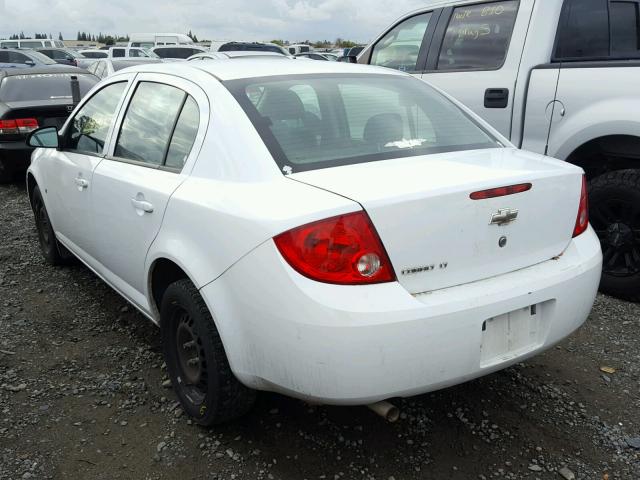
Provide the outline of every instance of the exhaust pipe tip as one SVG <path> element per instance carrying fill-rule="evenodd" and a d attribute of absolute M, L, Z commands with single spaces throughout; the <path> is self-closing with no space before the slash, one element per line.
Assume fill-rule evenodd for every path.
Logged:
<path fill-rule="evenodd" d="M 389 422 L 392 423 L 396 422 L 400 416 L 400 410 L 394 405 L 387 401 L 381 401 L 371 404 L 367 405 L 367 407 L 380 416 Z"/>

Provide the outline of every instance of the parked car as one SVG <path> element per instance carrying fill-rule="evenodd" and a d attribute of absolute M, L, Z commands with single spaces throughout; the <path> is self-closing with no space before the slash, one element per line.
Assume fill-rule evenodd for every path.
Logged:
<path fill-rule="evenodd" d="M 186 59 L 191 56 L 200 53 L 206 52 L 207 50 L 203 48 L 195 46 L 177 45 L 172 46 L 159 46 L 151 49 L 150 51 L 152 52 L 160 58 L 165 59 Z"/>
<path fill-rule="evenodd" d="M 39 127 L 50 126 L 61 127 L 74 106 L 71 82 L 72 76 L 77 77 L 79 87 L 76 102 L 94 85 L 98 82 L 98 78 L 78 68 L 58 65 L 54 67 L 36 67 L 29 69 L 16 69 L 0 70 L 0 183 L 10 182 L 18 174 L 25 174 L 33 148 L 27 146 L 26 141 L 27 134 Z"/>
<path fill-rule="evenodd" d="M 305 53 L 297 54 L 295 58 L 308 58 L 313 60 L 326 61 L 337 61 L 338 57 L 334 55 L 327 53 L 311 52 L 309 53 Z"/>
<path fill-rule="evenodd" d="M 66 48 L 63 42 L 58 40 L 46 39 L 34 39 L 28 38 L 30 39 L 6 40 L 0 40 L 0 49 L 5 48 L 20 48 L 29 49 L 52 48 Z"/>
<path fill-rule="evenodd" d="M 130 35 L 130 40 L 128 44 L 129 47 L 141 47 L 149 49 L 156 46 L 167 45 L 185 45 L 189 46 L 193 45 L 193 40 L 188 35 L 176 33 L 134 33 Z"/>
<path fill-rule="evenodd" d="M 243 51 L 267 51 L 289 56 L 289 52 L 279 45 L 271 43 L 251 42 L 212 42 L 210 49 L 214 52 Z"/>
<path fill-rule="evenodd" d="M 228 52 L 209 52 L 199 53 L 187 58 L 187 61 L 202 60 L 217 60 L 232 59 L 236 58 L 241 59 L 251 58 L 262 59 L 266 57 L 272 59 L 289 59 L 294 57 L 280 55 L 274 52 L 264 51 L 230 51 Z"/>
<path fill-rule="evenodd" d="M 585 169 L 590 185 L 590 205 L 594 227 L 600 238 L 605 259 L 600 290 L 623 299 L 640 301 L 640 216 L 636 208 L 640 203 L 640 107 L 636 84 L 640 79 L 640 31 L 636 23 L 638 3 L 613 0 L 573 0 L 536 2 L 532 0 L 504 0 L 484 3 L 451 2 L 413 12 L 395 22 L 360 54 L 359 62 L 404 70 L 443 89 L 464 103 L 517 145 L 525 149 L 565 160 Z"/>
<path fill-rule="evenodd" d="M 84 56 L 78 52 L 69 49 L 55 48 L 48 48 L 42 49 L 35 50 L 41 53 L 52 59 L 57 63 L 65 65 L 72 66 L 83 67 L 78 62 L 82 60 L 86 60 Z"/>
<path fill-rule="evenodd" d="M 140 65 L 103 80 L 75 110 L 62 129 L 50 128 L 34 131 L 28 143 L 37 147 L 26 180 L 44 258 L 54 265 L 74 254 L 160 327 L 168 373 L 184 410 L 204 426 L 229 420 L 246 412 L 254 401 L 254 389 L 274 391 L 320 403 L 357 405 L 427 392 L 499 370 L 551 347 L 580 326 L 589 314 L 599 282 L 602 258 L 598 238 L 589 226 L 583 170 L 577 166 L 520 150 L 469 110 L 411 76 L 388 69 L 309 61 L 281 61 L 254 59 Z"/>
<path fill-rule="evenodd" d="M 102 79 L 111 76 L 116 72 L 126 68 L 142 64 L 157 63 L 161 63 L 163 60 L 152 58 L 146 58 L 112 59 L 106 58 L 108 59 L 97 59 L 86 69 L 91 73 Z"/>
<path fill-rule="evenodd" d="M 0 49 L 0 70 L 11 68 L 26 68 L 48 66 L 54 67 L 61 66 L 55 61 L 43 54 L 33 50 L 27 49 L 10 49 Z"/>

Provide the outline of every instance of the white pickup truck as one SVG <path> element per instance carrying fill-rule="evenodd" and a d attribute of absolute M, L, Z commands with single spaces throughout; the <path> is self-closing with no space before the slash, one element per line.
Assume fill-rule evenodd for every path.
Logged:
<path fill-rule="evenodd" d="M 591 222 L 601 241 L 604 257 L 601 291 L 626 299 L 640 301 L 640 0 L 506 0 L 486 2 L 458 0 L 433 4 L 403 16 L 391 25 L 358 56 L 358 63 L 386 66 L 406 71 L 444 90 L 480 115 L 519 147 L 568 161 L 582 167 L 586 171 L 590 189 Z"/>

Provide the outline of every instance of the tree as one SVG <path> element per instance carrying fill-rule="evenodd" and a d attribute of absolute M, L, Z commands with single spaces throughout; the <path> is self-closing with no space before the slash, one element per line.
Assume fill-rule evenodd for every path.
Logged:
<path fill-rule="evenodd" d="M 115 45 L 116 42 L 115 41 L 114 37 L 113 37 L 109 35 L 105 37 L 104 42 L 107 46 L 110 46 Z"/>
<path fill-rule="evenodd" d="M 63 41 L 63 37 L 61 32 L 59 32 L 58 39 L 58 40 Z"/>
<path fill-rule="evenodd" d="M 285 42 L 283 40 L 279 39 L 273 39 L 275 40 L 271 40 L 271 44 L 272 43 L 276 44 L 280 46 L 284 46 L 285 44 Z"/>
<path fill-rule="evenodd" d="M 198 41 L 197 37 L 190 29 L 187 35 L 191 38 L 193 42 L 197 43 Z"/>

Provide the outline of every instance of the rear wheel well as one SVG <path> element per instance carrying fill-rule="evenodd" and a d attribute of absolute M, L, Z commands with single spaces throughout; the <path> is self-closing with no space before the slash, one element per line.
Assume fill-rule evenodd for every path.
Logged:
<path fill-rule="evenodd" d="M 568 162 L 581 167 L 585 170 L 588 179 L 590 180 L 607 172 L 628 169 L 640 169 L 640 137 L 628 135 L 611 135 L 593 139 L 579 147 L 571 153 L 567 159 Z"/>
<path fill-rule="evenodd" d="M 156 318 L 160 319 L 159 312 L 162 299 L 169 285 L 181 279 L 189 279 L 188 275 L 174 262 L 164 258 L 162 258 L 155 261 L 152 267 L 151 274 L 149 280 L 150 284 L 149 286 L 153 301 L 152 305 Z"/>

